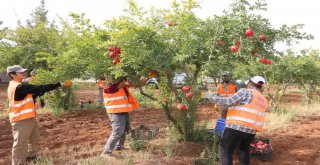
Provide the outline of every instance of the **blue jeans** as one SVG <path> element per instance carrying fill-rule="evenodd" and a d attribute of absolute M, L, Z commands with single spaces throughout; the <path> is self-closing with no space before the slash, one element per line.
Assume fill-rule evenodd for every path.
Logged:
<path fill-rule="evenodd" d="M 220 143 L 219 151 L 220 155 L 220 164 L 223 165 L 232 165 L 233 161 L 233 154 L 236 149 L 238 149 L 240 165 L 249 165 L 250 163 L 250 144 L 254 138 L 256 134 L 252 134 L 246 133 L 226 127 L 223 132 Z"/>
<path fill-rule="evenodd" d="M 130 122 L 129 113 L 108 113 L 109 118 L 111 123 L 112 128 L 112 132 L 109 138 L 108 139 L 106 144 L 104 148 L 104 152 L 102 153 L 108 154 L 113 153 L 111 152 L 115 149 L 122 149 L 124 145 L 126 132 L 127 133 L 129 133 L 130 129 Z"/>

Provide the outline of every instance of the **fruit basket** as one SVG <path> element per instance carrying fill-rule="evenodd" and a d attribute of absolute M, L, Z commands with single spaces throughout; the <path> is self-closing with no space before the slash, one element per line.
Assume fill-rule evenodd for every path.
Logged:
<path fill-rule="evenodd" d="M 250 150 L 251 156 L 256 158 L 257 159 L 264 161 L 270 161 L 271 159 L 272 154 L 273 150 L 271 143 L 271 140 L 266 140 L 256 139 L 252 141 L 250 145 Z"/>
<path fill-rule="evenodd" d="M 136 128 L 132 130 L 131 131 L 131 138 L 138 140 L 150 140 L 157 136 L 159 132 L 159 127 L 148 127 L 144 125 L 141 125 Z"/>

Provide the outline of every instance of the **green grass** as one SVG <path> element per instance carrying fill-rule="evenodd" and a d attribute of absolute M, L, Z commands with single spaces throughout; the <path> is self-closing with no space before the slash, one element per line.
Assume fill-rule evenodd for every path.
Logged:
<path fill-rule="evenodd" d="M 145 96 L 141 95 L 139 90 L 131 90 L 132 94 L 136 99 L 138 102 L 140 106 L 145 108 L 146 107 L 161 108 L 160 104 L 156 101 L 154 101 L 150 99 Z M 150 95 L 153 96 L 155 95 L 153 94 L 157 91 L 156 89 L 148 88 L 144 88 L 144 92 L 145 92 Z"/>
<path fill-rule="evenodd" d="M 303 116 L 307 117 L 315 114 L 319 114 L 320 112 L 319 103 L 315 103 L 315 104 L 306 105 L 300 104 L 302 105 L 281 105 L 279 110 L 275 112 L 267 113 L 265 120 L 266 120 L 266 125 L 265 123 L 264 130 L 267 132 L 280 128 L 284 128 L 288 126 L 295 118 Z"/>
<path fill-rule="evenodd" d="M 149 149 L 138 151 L 125 150 L 120 153 L 115 153 L 116 157 L 108 157 L 100 156 L 101 148 L 96 146 L 92 147 L 88 146 L 80 146 L 82 147 L 74 146 L 63 146 L 57 150 L 51 151 L 47 149 L 40 151 L 39 161 L 35 164 L 37 165 L 58 164 L 66 164 L 89 165 L 111 165 L 115 164 L 120 165 L 126 165 L 133 164 L 133 160 L 140 162 L 148 161 L 151 157 L 151 149 Z"/>
<path fill-rule="evenodd" d="M 94 82 L 77 82 L 72 85 L 74 85 L 73 89 L 74 87 L 74 90 L 87 90 L 94 89 L 98 89 L 97 84 Z"/>

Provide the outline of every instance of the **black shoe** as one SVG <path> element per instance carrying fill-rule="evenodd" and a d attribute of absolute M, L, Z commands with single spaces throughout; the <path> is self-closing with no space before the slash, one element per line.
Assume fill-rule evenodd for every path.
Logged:
<path fill-rule="evenodd" d="M 38 160 L 37 156 L 30 156 L 32 157 L 27 157 L 26 160 L 27 163 L 33 162 L 31 163 L 36 163 Z"/>
<path fill-rule="evenodd" d="M 113 150 L 118 151 L 127 150 L 129 148 L 122 147 L 118 147 Z"/>

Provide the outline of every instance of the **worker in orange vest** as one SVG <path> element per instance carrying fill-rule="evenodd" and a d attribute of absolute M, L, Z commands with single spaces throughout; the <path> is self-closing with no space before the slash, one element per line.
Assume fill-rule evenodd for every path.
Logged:
<path fill-rule="evenodd" d="M 239 157 L 240 164 L 249 165 L 250 161 L 250 144 L 254 139 L 256 133 L 261 131 L 264 124 L 264 118 L 268 108 L 268 101 L 265 97 L 260 91 L 263 86 L 266 82 L 264 78 L 260 76 L 254 76 L 248 81 L 247 88 L 243 88 L 233 95 L 228 97 L 223 97 L 213 96 L 207 93 L 206 97 L 213 102 L 220 105 L 225 105 L 229 106 L 226 119 L 226 125 L 224 130 L 222 134 L 220 145 L 220 163 L 223 165 L 232 165 L 233 159 L 233 154 L 236 149 L 238 149 Z"/>
<path fill-rule="evenodd" d="M 24 164 L 27 162 L 33 162 L 37 160 L 36 156 L 39 137 L 39 130 L 38 125 L 36 119 L 36 111 L 35 104 L 34 100 L 39 96 L 45 93 L 61 86 L 60 83 L 41 85 L 37 85 L 23 84 L 22 80 L 26 78 L 25 71 L 27 70 L 18 65 L 14 65 L 7 68 L 7 72 L 8 76 L 12 79 L 9 83 L 8 89 L 7 91 L 8 95 L 9 107 L 9 119 L 11 123 L 13 135 L 14 140 L 12 150 L 12 165 L 19 165 Z"/>
<path fill-rule="evenodd" d="M 221 74 L 222 82 L 218 84 L 217 91 L 217 96 L 225 97 L 229 97 L 236 93 L 237 89 L 236 85 L 231 81 L 231 77 L 230 72 L 226 71 L 225 71 Z M 218 109 L 220 113 L 220 118 L 225 119 L 226 117 L 228 106 L 224 105 L 215 105 L 215 109 Z"/>
<path fill-rule="evenodd" d="M 113 82 L 107 84 L 103 91 L 104 100 L 104 104 L 112 127 L 112 132 L 106 143 L 103 151 L 101 155 L 104 156 L 108 156 L 112 155 L 112 150 L 120 150 L 124 149 L 125 136 L 130 130 L 130 123 L 129 114 L 133 109 L 140 108 L 135 98 L 130 92 L 128 88 L 137 86 L 137 84 L 133 84 L 128 82 L 123 76 L 122 78 L 119 78 Z M 142 78 L 138 77 L 139 82 L 140 80 L 140 85 L 146 84 L 148 78 Z"/>
<path fill-rule="evenodd" d="M 97 81 L 97 83 L 99 91 L 99 108 L 103 108 L 103 100 L 104 102 L 103 97 L 103 90 L 106 85 L 106 83 L 105 76 L 101 76 Z"/>

